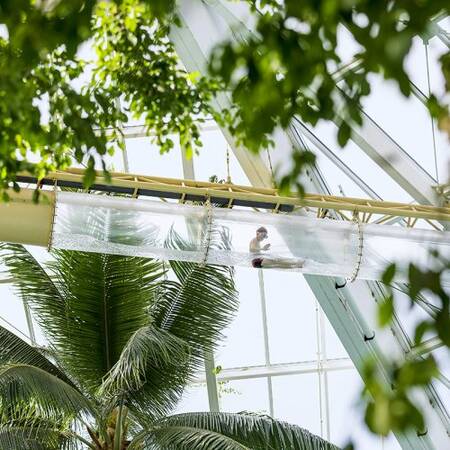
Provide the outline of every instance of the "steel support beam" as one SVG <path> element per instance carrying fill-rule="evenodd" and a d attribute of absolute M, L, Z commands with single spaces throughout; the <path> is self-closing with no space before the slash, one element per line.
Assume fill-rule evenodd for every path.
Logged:
<path fill-rule="evenodd" d="M 365 360 L 368 356 L 374 358 L 383 373 L 386 359 L 384 349 L 388 348 L 390 353 L 404 354 L 404 341 L 400 342 L 391 330 L 378 330 L 376 323 L 376 296 L 371 289 L 372 284 L 357 282 L 342 289 L 336 289 L 336 281 L 332 278 L 312 276 L 304 276 L 360 374 Z M 242 35 L 249 32 L 245 25 L 233 13 L 235 4 L 212 0 L 207 3 L 202 3 L 189 0 L 181 0 L 179 10 L 182 26 L 172 33 L 172 40 L 187 70 L 205 72 L 206 64 L 211 48 L 220 41 L 231 36 Z M 422 407 L 430 427 L 426 434 L 421 436 L 413 432 L 396 435 L 404 450 L 432 449 L 436 450 L 450 446 L 449 423 L 442 406 L 437 404 L 435 394 L 420 392 L 418 401 Z M 425 189 L 421 193 L 411 182 L 407 187 L 425 203 L 434 203 L 434 197 L 430 181 L 414 163 L 401 154 L 407 162 L 394 170 L 392 175 L 405 177 L 405 171 L 411 169 L 407 176 L 411 181 L 413 174 L 420 176 L 419 184 Z M 254 185 L 266 180 L 265 186 L 270 186 L 270 174 L 261 159 L 257 161 L 244 156 L 241 149 L 237 149 L 233 142 L 228 141 L 242 167 Z M 396 145 L 387 145 L 386 135 L 379 129 L 377 134 L 361 136 L 360 142 L 367 146 L 378 145 L 385 146 L 383 150 L 384 158 L 398 152 Z M 307 190 L 323 193 L 328 193 L 323 177 L 316 171 L 309 171 L 303 182 Z M 291 153 L 290 136 L 280 132 L 276 137 L 276 152 L 280 162 L 290 160 Z M 223 7 L 229 10 L 225 18 L 223 14 Z M 386 384 L 390 383 L 388 376 L 384 373 Z M 374 149 L 374 156 L 380 155 Z M 220 109 L 221 105 L 214 105 Z"/>
<path fill-rule="evenodd" d="M 267 377 L 273 377 L 313 373 L 317 373 L 319 370 L 317 366 L 317 361 L 301 361 L 303 362 L 283 363 L 257 366 L 233 368 L 222 369 L 217 376 L 217 381 L 225 381 L 260 378 Z M 347 370 L 355 369 L 350 358 L 337 358 L 335 359 L 326 359 L 322 360 L 322 366 L 320 370 L 327 372 Z M 204 383 L 206 380 L 202 378 L 194 379 L 194 383 Z"/>
<path fill-rule="evenodd" d="M 419 345 L 412 347 L 410 356 L 412 357 L 416 357 L 425 355 L 443 346 L 444 346 L 444 344 L 441 339 L 437 337 L 433 337 L 423 342 Z"/>

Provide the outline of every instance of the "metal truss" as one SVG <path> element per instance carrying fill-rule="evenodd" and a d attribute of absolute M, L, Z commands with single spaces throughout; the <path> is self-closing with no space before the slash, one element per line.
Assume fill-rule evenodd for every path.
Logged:
<path fill-rule="evenodd" d="M 106 179 L 102 172 L 97 172 L 96 180 L 89 190 L 129 195 L 133 197 L 148 196 L 166 199 L 177 199 L 182 203 L 189 201 L 204 201 L 208 200 L 227 207 L 240 206 L 273 210 L 275 212 L 303 211 L 315 214 L 317 218 L 329 218 L 329 210 L 334 211 L 341 219 L 350 221 L 356 214 L 363 223 L 385 224 L 396 218 L 404 218 L 408 227 L 414 227 L 420 218 L 439 230 L 438 221 L 450 221 L 450 207 L 443 207 L 347 197 L 307 193 L 303 197 L 280 195 L 276 189 L 252 187 L 227 183 L 202 182 L 189 179 L 178 179 L 114 172 L 110 174 L 110 179 Z M 69 169 L 67 170 L 50 173 L 40 180 L 27 174 L 20 174 L 17 178 L 18 182 L 39 187 L 46 186 L 83 189 L 83 169 Z"/>
<path fill-rule="evenodd" d="M 378 330 L 376 319 L 377 301 L 383 293 L 379 283 L 356 282 L 339 289 L 335 279 L 326 277 L 304 276 L 357 369 L 362 373 L 364 361 L 369 357 L 376 361 L 386 385 L 390 385 L 389 375 L 386 371 L 387 348 L 390 354 L 404 355 L 411 349 L 407 337 L 398 321 L 388 330 Z M 203 3 L 187 0 L 182 0 L 178 11 L 182 25 L 174 31 L 171 36 L 180 57 L 188 70 L 205 72 L 209 52 L 214 45 L 225 38 L 244 36 L 250 32 L 234 13 L 235 4 L 214 0 Z M 369 118 L 352 138 L 395 180 L 420 203 L 435 204 L 436 196 L 433 188 L 435 181 L 380 128 Z M 417 399 L 423 410 L 430 428 L 423 433 L 408 432 L 396 435 L 404 450 L 437 449 L 449 447 L 449 419 L 444 406 L 436 393 L 430 389 L 425 392 L 418 392 Z M 252 184 L 270 187 L 270 173 L 261 158 L 245 158 L 230 136 L 224 133 L 237 158 Z M 306 177 L 302 180 L 307 190 L 329 195 L 325 180 L 316 168 L 308 172 Z M 293 137 L 280 132 L 274 142 L 280 159 L 290 158 Z M 229 105 L 230 99 L 224 95 L 223 102 L 215 105 L 218 109 Z"/>

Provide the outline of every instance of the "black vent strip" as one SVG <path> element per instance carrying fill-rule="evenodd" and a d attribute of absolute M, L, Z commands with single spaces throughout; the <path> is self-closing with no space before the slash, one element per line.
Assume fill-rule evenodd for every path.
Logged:
<path fill-rule="evenodd" d="M 122 194 L 161 198 L 181 200 L 183 194 L 174 192 L 168 192 L 155 189 L 137 189 L 130 187 L 126 187 L 95 183 L 90 188 L 90 190 L 114 194 Z M 283 204 L 277 204 L 268 202 L 245 200 L 237 199 L 233 199 L 233 206 L 237 206 L 262 209 L 272 210 L 276 209 L 281 212 L 292 212 L 295 205 Z M 38 183 L 35 177 L 21 175 L 16 177 L 16 182 L 29 183 L 44 186 L 53 186 L 55 183 L 55 179 L 45 178 Z M 85 190 L 83 186 L 82 182 L 61 180 L 57 180 L 58 187 Z M 229 199 L 221 197 L 217 197 L 210 195 L 210 202 L 220 206 L 228 205 Z M 206 200 L 206 196 L 191 194 L 186 194 L 183 201 L 191 201 L 202 202 Z"/>

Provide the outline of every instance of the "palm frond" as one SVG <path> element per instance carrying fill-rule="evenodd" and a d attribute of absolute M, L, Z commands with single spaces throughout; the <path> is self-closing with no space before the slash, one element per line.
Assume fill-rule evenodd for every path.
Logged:
<path fill-rule="evenodd" d="M 183 251 L 198 251 L 198 245 L 208 245 L 208 250 L 213 250 L 225 251 L 231 249 L 231 238 L 229 230 L 225 227 L 205 224 L 198 229 L 198 223 L 190 232 L 187 238 L 182 237 L 172 228 L 170 229 L 165 242 L 165 247 L 172 249 Z M 197 266 L 197 263 L 173 260 L 169 263 L 179 279 L 182 280 L 189 274 L 193 267 Z M 216 266 L 231 277 L 234 272 L 233 267 L 223 266 Z M 189 230 L 191 228 L 189 222 L 187 223 Z"/>
<path fill-rule="evenodd" d="M 204 429 L 193 428 L 186 426 L 166 426 L 162 427 L 155 427 L 145 433 L 143 433 L 130 444 L 129 450 L 138 449 L 140 444 L 146 450 L 251 450 L 251 449 L 225 435 Z"/>
<path fill-rule="evenodd" d="M 177 427 L 191 429 L 207 430 L 230 438 L 239 443 L 245 448 L 257 450 L 340 450 L 336 446 L 300 427 L 272 419 L 270 417 L 244 413 L 239 414 L 225 413 L 208 413 L 189 413 L 170 416 L 159 421 L 155 425 L 160 426 L 162 431 L 166 425 L 170 430 Z M 211 448 L 199 446 L 198 449 Z M 174 447 L 182 449 L 186 447 Z M 198 447 L 191 447 L 193 450 Z"/>
<path fill-rule="evenodd" d="M 189 357 L 189 347 L 187 343 L 166 331 L 160 330 L 152 324 L 141 328 L 134 333 L 124 348 L 117 362 L 105 378 L 100 391 L 100 395 L 106 395 L 124 398 L 140 395 L 140 389 L 148 380 L 149 373 L 157 369 L 163 374 L 169 367 L 173 370 L 185 363 Z"/>
<path fill-rule="evenodd" d="M 56 319 L 57 326 L 52 325 L 52 341 L 62 358 L 65 367 L 93 394 L 100 386 L 102 378 L 109 372 L 119 358 L 122 350 L 134 332 L 149 322 L 148 309 L 152 303 L 156 286 L 155 281 L 159 279 L 163 273 L 160 263 L 147 259 L 63 251 L 56 251 L 55 261 L 51 266 L 54 280 L 63 294 L 66 305 L 64 310 L 53 308 L 53 305 L 41 305 L 48 315 Z"/>
<path fill-rule="evenodd" d="M 0 326 L 0 365 L 7 365 L 12 363 L 25 364 L 37 367 L 59 378 L 73 387 L 74 385 L 60 368 L 55 365 L 44 356 L 39 349 L 32 346 L 10 331 Z"/>
<path fill-rule="evenodd" d="M 13 280 L 13 284 L 17 290 L 19 296 L 31 306 L 40 324 L 49 336 L 52 337 L 53 332 L 59 329 L 62 325 L 65 308 L 65 299 L 48 272 L 44 268 L 22 245 L 4 243 L 0 243 L 0 258 L 5 264 Z M 59 314 L 54 314 L 55 310 Z"/>
<path fill-rule="evenodd" d="M 24 435 L 23 429 L 18 430 L 11 427 L 12 428 L 0 428 L 0 449 L 17 450 L 48 450 L 48 446 L 34 438 L 25 436 Z"/>
<path fill-rule="evenodd" d="M 133 406 L 142 412 L 150 412 L 157 417 L 168 413 L 179 400 L 186 385 L 195 370 L 202 366 L 205 351 L 214 348 L 222 330 L 229 322 L 236 307 L 232 281 L 222 276 L 212 267 L 205 267 L 193 266 L 189 275 L 185 278 L 183 283 L 170 281 L 163 282 L 160 287 L 152 315 L 157 326 L 187 343 L 190 349 L 190 359 L 174 366 L 167 366 L 163 372 L 152 366 L 147 367 L 147 381 L 142 387 L 139 395 L 133 399 Z"/>
<path fill-rule="evenodd" d="M 31 426 L 19 427 L 21 426 L 2 426 L 0 429 L 0 448 L 3 450 L 48 450 L 63 449 L 67 450 L 75 448 L 74 446 L 69 444 L 70 439 L 68 435 L 60 430 L 52 428 Z"/>
<path fill-rule="evenodd" d="M 26 408 L 28 404 L 38 405 L 35 408 L 43 413 L 45 417 L 54 417 L 60 414 L 69 414 L 75 416 L 86 413 L 92 413 L 93 409 L 89 401 L 76 389 L 55 376 L 39 368 L 23 364 L 13 364 L 0 367 L 0 411 L 8 410 L 13 404 L 15 408 L 22 406 Z M 29 419 L 33 421 L 33 416 Z"/>
<path fill-rule="evenodd" d="M 140 390 L 139 396 L 134 396 L 132 407 L 136 411 L 158 417 L 168 413 L 179 400 L 186 384 L 196 369 L 202 365 L 204 352 L 214 348 L 221 336 L 221 331 L 231 320 L 237 308 L 237 298 L 231 270 L 225 267 L 205 266 L 189 263 L 172 262 L 173 267 L 179 281 L 165 281 L 160 283 L 155 300 L 150 311 L 153 323 L 160 329 L 190 345 L 190 359 L 181 361 L 176 365 L 166 366 L 164 371 L 159 370 L 156 366 L 149 364 L 146 371 L 146 382 Z M 173 234 L 178 240 L 172 245 L 184 245 L 177 235 Z"/>
<path fill-rule="evenodd" d="M 165 291 L 161 296 L 161 300 L 158 304 L 159 309 L 155 315 L 156 321 L 162 329 L 170 330 L 174 334 L 188 342 L 193 350 L 194 356 L 202 357 L 205 350 L 212 350 L 221 338 L 221 332 L 231 321 L 238 308 L 237 292 L 234 283 L 232 267 L 207 265 L 178 261 L 171 261 L 170 264 L 179 281 L 165 284 Z M 212 229 L 210 248 L 226 248 L 230 245 L 225 231 Z M 168 237 L 166 245 L 172 248 L 181 249 L 189 248 L 192 243 L 184 240 L 172 230 Z"/>
<path fill-rule="evenodd" d="M 155 283 L 163 274 L 162 263 L 142 258 L 121 257 L 88 253 L 61 251 L 54 252 L 55 260 L 46 271 L 21 245 L 1 244 L 1 251 L 3 259 L 12 276 L 21 296 L 27 301 L 41 326 L 61 357 L 61 363 L 70 374 L 92 393 L 100 387 L 101 380 L 117 361 L 124 346 L 135 331 L 148 324 L 148 309 L 153 302 Z M 98 223 L 94 221 L 98 228 L 101 224 L 100 218 Z"/>

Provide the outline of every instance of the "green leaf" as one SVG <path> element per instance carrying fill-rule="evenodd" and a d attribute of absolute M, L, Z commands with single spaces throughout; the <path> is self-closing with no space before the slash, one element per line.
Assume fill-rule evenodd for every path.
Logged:
<path fill-rule="evenodd" d="M 87 189 L 94 183 L 96 177 L 95 166 L 95 162 L 94 158 L 90 157 L 88 161 L 88 165 L 83 174 L 83 186 L 86 190 Z"/>
<path fill-rule="evenodd" d="M 407 387 L 412 386 L 427 385 L 434 377 L 438 376 L 439 372 L 435 361 L 432 355 L 430 355 L 425 358 L 405 362 L 399 369 L 396 375 L 396 380 L 398 385 L 398 389 L 404 389 Z"/>
<path fill-rule="evenodd" d="M 146 259 L 89 253 L 59 251 L 54 253 L 55 261 L 51 266 L 55 283 L 65 288 L 65 308 L 54 308 L 52 304 L 40 304 L 38 309 L 53 317 L 53 322 L 42 323 L 42 327 L 51 334 L 53 342 L 69 371 L 93 393 L 101 386 L 101 380 L 111 369 L 118 360 L 130 337 L 140 328 L 150 322 L 147 310 L 155 300 L 156 281 L 162 276 L 161 263 Z"/>
<path fill-rule="evenodd" d="M 30 423 L 26 426 L 0 426 L 0 448 L 10 450 L 47 450 L 59 448 L 67 448 L 63 445 L 67 442 L 67 435 L 63 432 L 57 429 L 34 425 L 33 423 Z"/>
<path fill-rule="evenodd" d="M 392 263 L 387 266 L 382 275 L 382 282 L 385 284 L 390 285 L 396 273 L 396 263 Z"/>
<path fill-rule="evenodd" d="M 390 324 L 392 321 L 394 313 L 394 300 L 392 295 L 390 295 L 381 301 L 378 307 L 378 322 L 381 327 L 384 327 Z"/>
<path fill-rule="evenodd" d="M 340 146 L 343 147 L 345 146 L 350 138 L 351 134 L 351 129 L 349 125 L 345 122 L 343 121 L 340 125 L 338 130 L 337 139 Z"/>
<path fill-rule="evenodd" d="M 425 333 L 433 328 L 432 322 L 428 321 L 422 321 L 417 325 L 416 326 L 414 332 L 414 345 L 420 345 L 422 342 L 423 337 Z"/>

